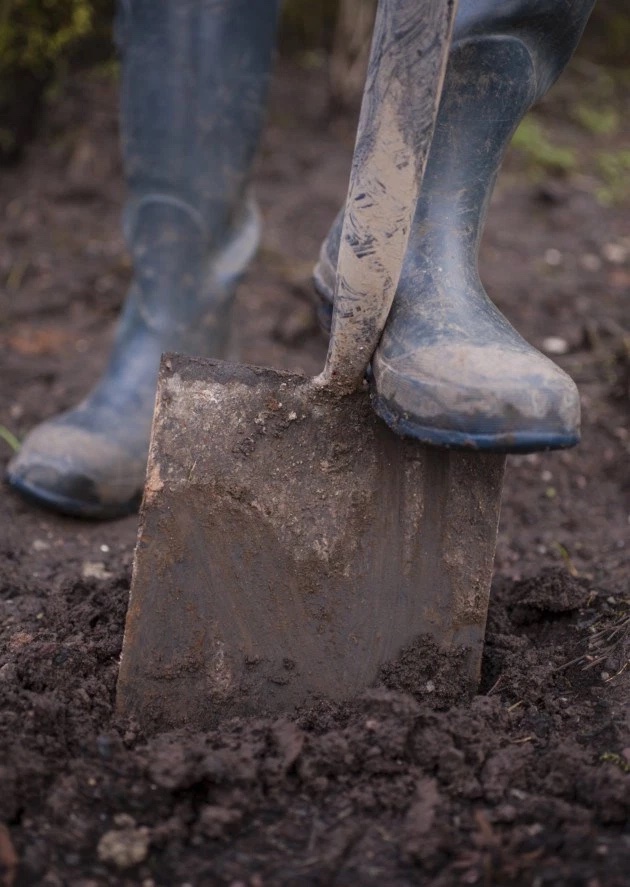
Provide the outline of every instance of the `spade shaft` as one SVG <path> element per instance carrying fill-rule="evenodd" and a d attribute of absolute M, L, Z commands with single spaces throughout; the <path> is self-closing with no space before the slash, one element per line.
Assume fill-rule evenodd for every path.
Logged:
<path fill-rule="evenodd" d="M 378 7 L 348 189 L 339 254 L 330 343 L 326 365 L 320 381 L 343 393 L 358 389 L 387 319 L 401 272 L 417 198 L 426 164 L 444 77 L 457 0 L 382 0 Z"/>

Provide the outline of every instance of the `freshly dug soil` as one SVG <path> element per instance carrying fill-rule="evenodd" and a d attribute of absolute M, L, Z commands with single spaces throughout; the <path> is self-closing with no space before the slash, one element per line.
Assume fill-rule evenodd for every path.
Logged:
<path fill-rule="evenodd" d="M 623 887 L 630 871 L 630 764 L 628 567 L 630 416 L 627 299 L 630 282 L 630 242 L 626 199 L 605 210 L 597 201 L 595 176 L 531 179 L 532 169 L 513 153 L 498 186 L 484 243 L 482 275 L 491 295 L 519 329 L 537 346 L 565 352 L 557 359 L 577 379 L 584 400 L 584 442 L 574 451 L 511 458 L 509 462 L 481 687 L 462 683 L 459 655 L 445 656 L 421 639 L 383 670 L 378 685 L 342 705 L 325 704 L 289 719 L 234 720 L 207 734 L 182 731 L 149 737 L 114 716 L 113 705 L 136 527 L 135 518 L 104 524 L 67 520 L 38 510 L 3 490 L 0 535 L 0 886 L 97 887 L 104 885 L 248 885 L 348 885 L 497 885 Z M 94 79 L 73 87 L 50 111 L 45 131 L 18 169 L 1 172 L 0 257 L 0 424 L 20 436 L 38 421 L 75 403 L 99 375 L 130 272 L 118 224 L 123 192 L 117 149 L 115 85 Z M 352 121 L 327 118 L 324 72 L 281 68 L 256 173 L 266 225 L 263 248 L 240 292 L 237 319 L 240 353 L 249 362 L 313 373 L 326 352 L 310 299 L 309 273 L 321 239 L 343 198 L 352 144 Z M 571 145 L 586 170 L 603 144 L 560 113 L 572 98 L 571 74 L 542 114 L 553 137 Z M 0 439 L 3 465 L 11 451 Z"/>

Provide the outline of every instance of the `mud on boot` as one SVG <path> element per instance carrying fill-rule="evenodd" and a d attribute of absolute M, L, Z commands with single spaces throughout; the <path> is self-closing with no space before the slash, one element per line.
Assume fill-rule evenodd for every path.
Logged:
<path fill-rule="evenodd" d="M 579 441 L 580 408 L 578 391 L 570 377 L 521 337 L 485 294 L 478 272 L 478 250 L 489 201 L 506 147 L 523 115 L 554 81 L 572 53 L 593 5 L 591 0 L 559 4 L 532 0 L 502 4 L 465 0 L 460 5 L 436 128 L 402 273 L 385 330 L 371 363 L 372 402 L 377 413 L 397 432 L 439 446 L 515 452 L 568 447 Z M 321 250 L 314 277 L 321 298 L 320 319 L 329 325 L 342 218 L 338 216 Z"/>

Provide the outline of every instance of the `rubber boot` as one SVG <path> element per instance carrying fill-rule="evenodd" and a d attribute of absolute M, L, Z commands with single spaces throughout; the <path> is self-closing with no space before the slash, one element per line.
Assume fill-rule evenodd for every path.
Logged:
<path fill-rule="evenodd" d="M 519 2 L 462 0 L 456 21 L 453 42 L 432 146 L 401 278 L 387 325 L 372 361 L 373 406 L 378 414 L 396 431 L 434 445 L 512 452 L 569 447 L 579 441 L 580 404 L 575 383 L 559 368 L 525 341 L 487 297 L 478 275 L 478 251 L 490 197 L 503 156 L 515 128 L 532 104 L 549 88 L 567 62 L 581 34 L 593 4 L 592 0 Z M 342 219 L 340 215 L 325 241 L 315 273 L 315 286 L 323 297 L 324 319 L 330 314 Z"/>
<path fill-rule="evenodd" d="M 91 394 L 76 408 L 39 426 L 30 433 L 8 469 L 8 482 L 32 500 L 68 514 L 100 518 L 117 516 L 136 510 L 141 499 L 160 355 L 169 350 L 204 356 L 223 356 L 228 336 L 230 308 L 235 287 L 258 244 L 259 222 L 247 190 L 249 173 L 262 121 L 279 4 L 276 0 L 238 0 L 217 4 L 201 0 L 128 0 L 119 6 L 118 33 L 122 51 L 122 129 L 124 162 L 129 191 L 123 224 L 135 272 L 107 369 Z"/>

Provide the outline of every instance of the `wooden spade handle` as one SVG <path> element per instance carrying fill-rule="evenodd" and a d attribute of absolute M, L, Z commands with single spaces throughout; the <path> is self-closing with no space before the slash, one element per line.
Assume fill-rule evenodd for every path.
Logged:
<path fill-rule="evenodd" d="M 457 0 L 379 0 L 369 64 L 357 133 L 339 253 L 331 336 L 325 369 L 315 381 L 344 395 L 358 389 L 384 328 L 397 287 L 434 128 L 445 70 Z"/>

